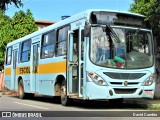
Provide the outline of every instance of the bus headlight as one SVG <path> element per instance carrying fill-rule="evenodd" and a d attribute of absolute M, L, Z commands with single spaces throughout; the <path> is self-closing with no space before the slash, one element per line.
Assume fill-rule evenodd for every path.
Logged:
<path fill-rule="evenodd" d="M 147 80 L 143 82 L 142 86 L 148 86 L 152 85 L 155 81 L 156 77 L 156 74 L 152 74 Z"/>
<path fill-rule="evenodd" d="M 92 79 L 95 84 L 103 86 L 107 86 L 107 84 L 101 77 L 96 74 L 92 72 L 88 72 L 88 76 Z"/>

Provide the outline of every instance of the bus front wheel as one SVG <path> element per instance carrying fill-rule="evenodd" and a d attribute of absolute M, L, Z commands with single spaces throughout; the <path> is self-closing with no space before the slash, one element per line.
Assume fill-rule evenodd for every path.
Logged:
<path fill-rule="evenodd" d="M 64 106 L 66 106 L 70 104 L 70 99 L 67 95 L 66 87 L 66 83 L 67 82 L 63 81 L 61 87 L 61 104 Z"/>
<path fill-rule="evenodd" d="M 18 96 L 20 99 L 24 99 L 26 95 L 24 91 L 24 88 L 22 78 L 19 82 L 18 87 Z"/>

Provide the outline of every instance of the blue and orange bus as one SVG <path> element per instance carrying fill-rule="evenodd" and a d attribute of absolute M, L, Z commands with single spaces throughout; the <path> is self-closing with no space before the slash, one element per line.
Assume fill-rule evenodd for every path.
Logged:
<path fill-rule="evenodd" d="M 68 105 L 72 99 L 95 100 L 108 100 L 114 103 L 121 103 L 124 98 L 153 98 L 155 86 L 155 65 L 153 37 L 151 29 L 147 21 L 145 21 L 145 16 L 137 14 L 126 12 L 92 9 L 94 10 L 88 10 L 72 16 L 61 21 L 26 36 L 7 44 L 4 69 L 5 77 L 5 85 L 8 89 L 18 91 L 18 96 L 22 99 L 29 96 L 33 96 L 35 93 L 38 94 L 52 96 L 60 96 L 62 105 Z"/>

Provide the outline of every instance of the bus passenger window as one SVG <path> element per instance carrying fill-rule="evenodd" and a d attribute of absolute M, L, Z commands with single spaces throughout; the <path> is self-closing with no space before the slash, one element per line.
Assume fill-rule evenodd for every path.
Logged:
<path fill-rule="evenodd" d="M 30 40 L 23 42 L 22 45 L 21 57 L 21 61 L 24 62 L 30 61 L 30 57 L 31 45 L 31 40 Z"/>
<path fill-rule="evenodd" d="M 55 50 L 55 39 L 56 39 L 55 35 L 55 31 L 53 31 L 48 33 L 44 35 L 43 36 L 42 43 L 41 58 L 49 58 L 54 56 Z"/>
<path fill-rule="evenodd" d="M 11 55 L 12 51 L 12 47 L 8 47 L 10 48 L 7 48 L 6 61 L 6 65 L 10 65 L 11 63 L 11 57 L 12 59 Z"/>
<path fill-rule="evenodd" d="M 57 55 L 66 55 L 66 49 L 67 43 L 66 45 L 67 38 L 67 34 L 69 33 L 67 33 L 70 28 L 68 25 L 67 27 L 65 27 L 61 29 L 58 31 L 58 35 L 57 48 Z"/>

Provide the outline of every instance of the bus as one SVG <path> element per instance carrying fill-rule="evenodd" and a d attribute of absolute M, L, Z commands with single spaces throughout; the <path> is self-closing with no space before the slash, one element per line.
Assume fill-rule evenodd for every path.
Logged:
<path fill-rule="evenodd" d="M 143 15 L 126 12 L 98 9 L 91 9 L 79 13 L 47 27 L 7 44 L 4 69 L 5 78 L 5 85 L 8 89 L 17 91 L 20 99 L 33 96 L 35 94 L 51 96 L 59 96 L 62 105 L 69 105 L 73 99 L 92 100 L 107 100 L 112 103 L 122 103 L 125 98 L 154 98 L 156 73 L 155 68 L 154 42 L 153 40 L 152 31 L 149 24 Z"/>

